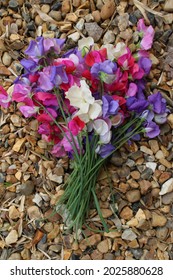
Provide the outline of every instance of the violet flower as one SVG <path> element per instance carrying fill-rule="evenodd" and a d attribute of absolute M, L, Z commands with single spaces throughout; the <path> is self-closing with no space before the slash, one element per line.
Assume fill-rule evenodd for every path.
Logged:
<path fill-rule="evenodd" d="M 139 67 L 143 69 L 146 75 L 149 74 L 149 73 L 151 69 L 152 63 L 150 59 L 146 57 L 141 57 L 138 62 Z"/>
<path fill-rule="evenodd" d="M 35 71 L 38 66 L 38 64 L 32 59 L 22 59 L 20 62 L 21 64 L 25 69 L 26 70 L 29 72 L 31 72 Z"/>
<path fill-rule="evenodd" d="M 54 86 L 58 86 L 62 83 L 68 83 L 68 78 L 66 73 L 64 69 L 65 68 L 64 65 L 59 65 L 57 66 L 51 66 L 50 71 L 50 81 Z"/>
<path fill-rule="evenodd" d="M 111 144 L 104 144 L 106 145 L 102 145 L 99 150 L 98 153 L 102 158 L 105 158 L 109 156 L 115 149 L 115 147 Z"/>
<path fill-rule="evenodd" d="M 160 134 L 160 130 L 158 125 L 154 122 L 150 121 L 152 122 L 147 123 L 145 127 L 146 136 L 150 138 L 154 138 Z"/>
<path fill-rule="evenodd" d="M 117 69 L 117 64 L 109 60 L 105 60 L 104 62 L 95 63 L 91 68 L 91 74 L 94 78 L 99 79 L 100 79 L 104 82 L 109 84 L 112 83 L 115 78 L 115 76 L 114 74 Z"/>
<path fill-rule="evenodd" d="M 103 115 L 104 119 L 106 117 L 112 116 L 110 115 L 115 115 L 117 112 L 119 108 L 119 103 L 112 98 L 112 97 L 108 95 L 104 95 L 102 98 L 102 103 L 103 101 L 102 108 Z"/>
<path fill-rule="evenodd" d="M 136 113 L 140 113 L 142 112 L 148 107 L 149 103 L 148 101 L 144 99 L 143 101 L 142 99 L 140 100 L 134 97 L 129 97 L 127 100 L 126 105 L 129 111 L 135 111 Z"/>
<path fill-rule="evenodd" d="M 149 104 L 151 105 L 153 111 L 158 114 L 162 114 L 166 112 L 166 101 L 162 96 L 160 92 L 156 92 L 158 93 L 153 94 L 148 97 Z"/>

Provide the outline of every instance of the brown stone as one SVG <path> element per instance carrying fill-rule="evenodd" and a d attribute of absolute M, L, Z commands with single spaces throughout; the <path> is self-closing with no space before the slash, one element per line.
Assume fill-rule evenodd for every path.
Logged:
<path fill-rule="evenodd" d="M 106 240 L 101 241 L 97 246 L 98 251 L 102 253 L 107 253 L 109 249 L 109 246 L 108 239 L 104 239 Z"/>
<path fill-rule="evenodd" d="M 61 9 L 62 13 L 66 13 L 65 14 L 69 13 L 70 9 L 71 9 L 70 5 L 70 1 L 68 0 L 63 0 L 62 4 L 62 8 Z"/>
<path fill-rule="evenodd" d="M 79 248 L 83 251 L 89 246 L 93 246 L 99 242 L 100 240 L 101 242 L 101 235 L 99 234 L 93 234 L 93 235 L 81 241 L 80 245 L 79 243 Z"/>
<path fill-rule="evenodd" d="M 127 206 L 125 207 L 124 207 L 120 213 L 120 216 L 122 219 L 129 220 L 133 217 L 133 212 L 131 208 Z"/>
<path fill-rule="evenodd" d="M 9 76 L 11 75 L 11 73 L 8 69 L 8 68 L 3 65 L 0 65 L 0 75 Z"/>
<path fill-rule="evenodd" d="M 126 198 L 127 196 L 128 201 L 133 203 L 140 200 L 140 191 L 137 189 L 133 189 L 135 190 L 131 190 L 126 193 Z"/>
<path fill-rule="evenodd" d="M 151 223 L 152 221 L 152 226 L 155 227 L 159 226 L 161 227 L 165 225 L 167 221 L 166 217 L 161 214 L 157 214 L 156 212 L 152 212 L 152 219 Z"/>
<path fill-rule="evenodd" d="M 101 11 L 101 18 L 104 20 L 109 19 L 113 14 L 116 8 L 115 6 L 115 2 L 113 0 L 110 0 L 106 1 L 106 3 L 102 6 Z"/>
<path fill-rule="evenodd" d="M 140 172 L 138 171 L 133 171 L 130 173 L 133 179 L 138 180 L 140 177 Z"/>

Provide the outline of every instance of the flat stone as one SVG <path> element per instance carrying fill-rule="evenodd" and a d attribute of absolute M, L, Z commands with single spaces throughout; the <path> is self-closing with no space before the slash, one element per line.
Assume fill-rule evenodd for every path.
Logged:
<path fill-rule="evenodd" d="M 166 0 L 164 7 L 164 11 L 169 12 L 173 12 L 173 5 L 172 0 Z"/>
<path fill-rule="evenodd" d="M 148 168 L 152 169 L 153 172 L 156 170 L 157 164 L 158 163 L 152 162 L 147 162 L 146 165 Z"/>
<path fill-rule="evenodd" d="M 97 245 L 97 249 L 102 253 L 107 253 L 109 249 L 109 246 L 108 239 L 106 239 L 102 241 Z"/>
<path fill-rule="evenodd" d="M 153 155 L 153 151 L 145 146 L 141 146 L 140 149 L 141 152 L 151 155 Z"/>
<path fill-rule="evenodd" d="M 81 35 L 77 32 L 73 32 L 75 33 L 69 35 L 68 38 L 72 39 L 75 43 L 76 42 L 79 40 L 80 36 Z"/>
<path fill-rule="evenodd" d="M 133 190 L 130 190 L 126 193 L 126 197 L 128 201 L 133 203 L 139 201 L 141 196 L 140 193 L 141 192 L 137 189 Z"/>
<path fill-rule="evenodd" d="M 167 238 L 168 234 L 169 231 L 167 227 L 159 227 L 161 228 L 157 228 L 156 232 L 156 236 L 158 239 L 163 241 Z"/>
<path fill-rule="evenodd" d="M 101 235 L 99 234 L 93 234 L 93 235 L 81 241 L 79 245 L 79 248 L 83 251 L 89 246 L 93 246 L 97 244 L 97 243 L 101 241 Z"/>
<path fill-rule="evenodd" d="M 55 239 L 58 235 L 60 231 L 60 229 L 58 224 L 54 224 L 54 227 L 52 231 L 47 234 L 47 238 L 50 240 Z"/>
<path fill-rule="evenodd" d="M 21 252 L 22 259 L 25 260 L 30 260 L 31 256 L 30 250 L 26 248 L 24 248 Z"/>
<path fill-rule="evenodd" d="M 12 62 L 12 58 L 11 57 L 8 53 L 9 52 L 4 52 L 2 59 L 3 64 L 6 66 L 10 66 L 11 62 Z"/>
<path fill-rule="evenodd" d="M 33 194 L 34 190 L 35 190 L 35 186 L 33 182 L 29 180 L 27 181 L 26 182 L 22 184 L 17 186 L 16 191 L 19 192 L 24 195 L 28 196 L 32 194 Z"/>
<path fill-rule="evenodd" d="M 94 40 L 94 42 L 98 42 L 102 35 L 103 31 L 103 29 L 95 22 L 91 22 L 93 23 L 85 23 L 85 28 L 88 34 L 88 36 L 93 38 Z"/>
<path fill-rule="evenodd" d="M 166 217 L 161 214 L 157 214 L 156 212 L 152 212 L 152 218 L 151 222 L 153 227 L 161 226 L 159 227 L 161 227 L 165 225 L 167 221 Z"/>
<path fill-rule="evenodd" d="M 160 149 L 156 154 L 156 156 L 155 154 L 156 159 L 160 159 L 164 158 L 164 155 L 162 151 Z"/>
<path fill-rule="evenodd" d="M 15 220 L 19 218 L 20 217 L 20 213 L 14 205 L 13 205 L 9 207 L 9 218 L 13 220 Z"/>
<path fill-rule="evenodd" d="M 16 230 L 11 230 L 5 239 L 5 241 L 7 245 L 8 246 L 12 244 L 17 242 L 18 238 L 18 234 Z"/>
<path fill-rule="evenodd" d="M 167 120 L 172 129 L 173 129 L 173 114 L 169 114 L 169 117 L 168 115 Z"/>
<path fill-rule="evenodd" d="M 145 179 L 150 179 L 153 173 L 153 170 L 152 169 L 147 167 L 148 168 L 144 168 L 146 169 L 142 172 L 141 177 L 142 179 L 147 180 Z"/>
<path fill-rule="evenodd" d="M 103 6 L 102 5 L 101 12 L 101 18 L 104 20 L 108 19 L 112 16 L 114 12 L 116 7 L 115 6 L 115 2 L 112 0 L 108 0 L 108 2 L 107 0 Z"/>
<path fill-rule="evenodd" d="M 12 253 L 8 259 L 9 260 L 21 260 L 21 256 L 20 253 L 19 253 L 15 252 L 17 253 Z"/>
<path fill-rule="evenodd" d="M 168 180 L 162 185 L 161 190 L 159 194 L 162 195 L 164 195 L 173 191 L 173 178 L 171 178 Z"/>
<path fill-rule="evenodd" d="M 105 34 L 103 38 L 103 43 L 106 44 L 114 43 L 115 39 L 115 34 L 110 30 L 108 30 Z"/>
<path fill-rule="evenodd" d="M 18 139 L 12 148 L 13 151 L 18 152 L 19 152 L 26 140 L 25 138 L 20 138 L 22 139 Z"/>
<path fill-rule="evenodd" d="M 31 220 L 34 219 L 40 219 L 42 216 L 40 209 L 36 206 L 31 206 L 27 208 L 27 213 L 29 217 Z"/>
<path fill-rule="evenodd" d="M 2 65 L 0 65 L 0 75 L 6 76 L 10 76 L 11 74 L 11 73 L 6 66 Z"/>
<path fill-rule="evenodd" d="M 124 207 L 120 213 L 120 216 L 122 219 L 129 220 L 133 217 L 133 213 L 132 209 L 128 206 Z"/>
<path fill-rule="evenodd" d="M 122 235 L 122 239 L 132 241 L 137 238 L 137 235 L 131 230 L 133 229 L 125 229 Z"/>
<path fill-rule="evenodd" d="M 80 19 L 76 24 L 76 28 L 80 30 L 81 32 L 83 30 L 85 21 L 83 20 L 85 19 L 81 18 Z"/>

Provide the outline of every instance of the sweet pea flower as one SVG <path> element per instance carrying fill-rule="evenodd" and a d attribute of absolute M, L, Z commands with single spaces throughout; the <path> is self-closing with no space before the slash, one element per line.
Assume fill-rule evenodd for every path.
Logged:
<path fill-rule="evenodd" d="M 141 57 L 138 62 L 139 67 L 143 69 L 145 73 L 145 75 L 148 75 L 151 69 L 152 63 L 150 59 L 146 57 Z"/>
<path fill-rule="evenodd" d="M 152 122 L 148 122 L 145 126 L 145 133 L 147 137 L 152 138 L 153 138 L 159 135 L 160 134 L 160 130 L 158 125 L 154 122 L 150 121 Z"/>
<path fill-rule="evenodd" d="M 166 109 L 166 101 L 162 96 L 160 92 L 156 92 L 158 93 L 155 93 L 149 96 L 148 99 L 149 103 L 152 108 L 153 111 L 158 114 L 162 114 L 165 113 Z"/>
<path fill-rule="evenodd" d="M 149 27 L 145 26 L 144 19 L 140 19 L 138 22 L 137 26 L 137 30 L 142 34 L 142 39 L 140 43 L 140 45 L 143 51 L 144 50 L 149 50 L 152 46 L 154 35 L 154 30 L 152 26 L 150 25 Z"/>
<path fill-rule="evenodd" d="M 74 136 L 76 136 L 80 133 L 79 132 L 83 130 L 85 126 L 85 123 L 77 116 L 75 117 L 71 120 L 69 121 L 68 126 L 68 127 Z"/>
<path fill-rule="evenodd" d="M 106 119 L 99 119 L 99 118 L 88 124 L 88 131 L 90 131 L 94 130 L 99 136 L 99 143 L 102 144 L 106 144 L 110 142 L 112 134 L 111 130 L 111 126 L 112 126 L 111 122 L 108 118 Z"/>
<path fill-rule="evenodd" d="M 115 79 L 115 77 L 114 73 L 117 69 L 117 65 L 109 60 L 105 60 L 104 62 L 96 63 L 91 67 L 91 74 L 94 78 L 99 79 L 100 79 L 104 82 L 108 84 L 112 83 Z"/>
<path fill-rule="evenodd" d="M 87 84 L 84 80 L 80 80 L 82 81 L 80 82 L 81 86 L 79 87 L 76 85 L 72 86 L 65 94 L 66 95 L 65 98 L 69 99 L 70 103 L 70 105 L 75 107 L 80 109 L 79 110 L 77 113 L 75 113 L 75 116 L 79 116 L 81 120 L 83 120 L 86 124 L 90 119 L 94 119 L 96 118 L 101 114 L 102 110 L 101 106 L 102 102 L 101 100 L 95 100 Z"/>
<path fill-rule="evenodd" d="M 108 95 L 104 95 L 102 98 L 102 103 L 103 101 L 102 107 L 103 115 L 104 119 L 106 117 L 112 116 L 110 115 L 115 115 L 117 112 L 119 108 L 119 103 L 112 98 L 112 96 Z"/>
<path fill-rule="evenodd" d="M 131 96 L 131 97 L 136 95 L 138 89 L 136 84 L 134 83 L 130 83 L 129 86 L 128 90 L 126 94 L 127 96 Z"/>
<path fill-rule="evenodd" d="M 10 104 L 11 98 L 9 94 L 8 96 L 8 94 L 2 86 L 0 86 L 0 105 L 5 108 L 8 108 Z"/>
<path fill-rule="evenodd" d="M 25 105 L 23 107 L 23 105 L 19 107 L 19 109 L 23 115 L 27 118 L 32 116 L 36 114 L 39 110 L 39 107 L 33 106 L 34 107 Z"/>
<path fill-rule="evenodd" d="M 25 102 L 27 98 L 31 100 L 32 88 L 30 86 L 22 84 L 15 84 L 14 87 L 12 95 L 12 101 L 21 102 Z"/>
<path fill-rule="evenodd" d="M 144 99 L 145 100 L 140 99 L 142 100 L 139 100 L 135 97 L 129 97 L 126 102 L 127 107 L 129 111 L 134 111 L 138 113 L 141 113 L 148 107 L 149 103 L 148 101 Z"/>
<path fill-rule="evenodd" d="M 106 44 L 101 46 L 101 49 L 104 49 L 104 47 L 107 51 L 107 58 L 112 61 L 116 59 L 117 61 L 118 57 L 119 57 L 127 53 L 128 52 L 127 49 L 126 45 L 122 42 L 118 42 L 120 43 L 117 43 L 116 48 L 114 45 L 110 44 Z"/>
<path fill-rule="evenodd" d="M 98 150 L 97 153 L 103 158 L 105 158 L 109 156 L 115 149 L 115 147 L 111 144 L 103 144 L 105 145 L 101 145 Z"/>
<path fill-rule="evenodd" d="M 87 48 L 89 52 L 90 47 L 94 45 L 94 41 L 92 37 L 89 37 L 85 38 L 85 37 L 81 39 L 78 41 L 78 48 L 79 50 L 83 50 L 84 47 L 86 52 L 87 52 Z"/>

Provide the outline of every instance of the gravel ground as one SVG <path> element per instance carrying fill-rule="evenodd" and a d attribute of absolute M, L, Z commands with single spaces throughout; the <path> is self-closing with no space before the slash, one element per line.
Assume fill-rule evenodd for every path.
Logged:
<path fill-rule="evenodd" d="M 131 259 L 140 260 L 169 260 L 173 259 L 173 142 L 172 130 L 173 126 L 173 9 L 172 0 L 140 0 L 121 1 L 115 0 L 92 0 L 88 1 L 76 0 L 65 0 L 61 1 L 45 0 L 26 1 L 22 0 L 1 0 L 0 5 L 0 84 L 9 90 L 15 78 L 23 72 L 19 60 L 24 57 L 24 51 L 30 40 L 38 36 L 67 38 L 66 48 L 74 47 L 82 36 L 92 36 L 98 45 L 104 43 L 116 43 L 121 40 L 129 43 L 139 18 L 144 17 L 146 22 L 155 28 L 155 38 L 151 55 L 153 66 L 148 82 L 147 91 L 159 89 L 167 101 L 170 112 L 167 123 L 161 126 L 161 135 L 156 139 L 147 141 L 143 138 L 140 142 L 127 144 L 114 154 L 105 169 L 100 172 L 97 184 L 97 193 L 103 215 L 111 231 L 107 233 L 97 231 L 103 228 L 96 211 L 92 205 L 87 222 L 92 229 L 84 228 L 76 242 L 74 233 L 65 229 L 62 218 L 57 214 L 53 215 L 53 208 L 62 193 L 62 186 L 71 171 L 68 158 L 57 160 L 49 154 L 49 144 L 41 140 L 37 132 L 38 125 L 36 120 L 25 120 L 18 110 L 16 105 L 12 104 L 9 109 L 0 110 L 0 259 L 20 259 L 24 260 L 33 259 L 88 259 L 127 260 Z"/>

